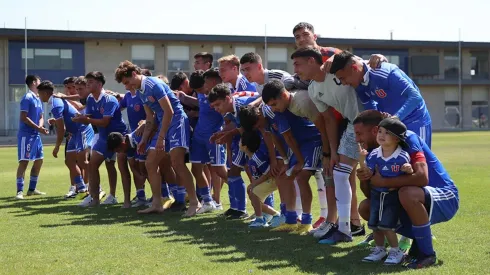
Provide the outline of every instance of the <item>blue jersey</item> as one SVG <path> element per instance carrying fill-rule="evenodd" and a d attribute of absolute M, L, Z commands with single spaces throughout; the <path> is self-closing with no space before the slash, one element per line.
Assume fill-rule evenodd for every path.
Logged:
<path fill-rule="evenodd" d="M 436 188 L 448 188 L 452 189 L 455 193 L 459 193 L 453 181 L 439 160 L 423 140 L 418 135 L 411 131 L 407 131 L 407 137 L 406 142 L 408 145 L 407 151 L 411 158 L 412 165 L 419 161 L 423 161 L 427 163 L 428 169 L 428 177 L 429 181 L 428 186 Z"/>
<path fill-rule="evenodd" d="M 244 76 L 240 74 L 237 79 L 236 82 L 235 86 L 234 88 L 231 84 L 229 85 L 232 93 L 244 91 L 256 92 L 256 87 L 254 83 L 250 83 Z"/>
<path fill-rule="evenodd" d="M 263 141 L 261 145 L 259 148 L 253 155 L 250 159 L 249 157 L 247 162 L 249 167 L 252 178 L 255 180 L 259 178 L 263 175 L 268 173 L 270 169 L 269 157 L 268 155 L 266 146 L 262 145 L 264 144 Z"/>
<path fill-rule="evenodd" d="M 233 96 L 232 98 L 233 102 L 233 109 L 234 109 L 233 113 L 226 113 L 224 117 L 234 122 L 237 128 L 240 128 L 241 126 L 238 116 L 238 111 L 239 113 L 240 108 L 246 106 L 251 103 L 257 99 L 257 97 L 242 96 L 242 97 L 237 96 Z"/>
<path fill-rule="evenodd" d="M 357 93 L 365 109 L 376 109 L 382 112 L 386 112 L 392 115 L 399 117 L 406 125 L 414 123 L 422 125 L 427 125 L 431 124 L 431 118 L 423 98 L 418 87 L 407 75 L 394 64 L 383 62 L 378 69 L 371 69 L 364 63 L 364 68 L 367 72 L 365 76 L 364 81 L 356 90 Z"/>
<path fill-rule="evenodd" d="M 107 116 L 111 117 L 110 122 L 107 127 L 103 127 L 97 126 L 100 138 L 106 139 L 109 133 L 114 132 L 119 132 L 123 133 L 126 129 L 126 125 L 122 117 L 121 111 L 117 99 L 113 96 L 106 93 L 105 94 L 104 89 L 97 100 L 93 96 L 92 94 L 87 98 L 86 113 L 90 118 L 97 119 L 101 119 Z"/>
<path fill-rule="evenodd" d="M 81 129 L 85 129 L 87 127 L 82 124 L 73 122 L 72 119 L 74 117 L 79 113 L 75 108 L 64 99 L 56 98 L 52 96 L 48 102 L 51 108 L 51 112 L 56 120 L 63 118 L 66 131 L 74 135 Z"/>
<path fill-rule="evenodd" d="M 20 104 L 20 112 L 27 112 L 27 117 L 31 119 L 37 126 L 43 113 L 43 106 L 41 101 L 37 95 L 33 92 L 29 90 L 22 98 Z M 38 134 L 37 130 L 29 126 L 23 122 L 19 120 L 19 132 L 25 134 Z"/>
<path fill-rule="evenodd" d="M 410 164 L 410 157 L 407 151 L 403 150 L 400 146 L 395 150 L 391 156 L 387 157 L 383 157 L 382 149 L 381 146 L 372 151 L 368 156 L 366 160 L 367 167 L 374 173 L 376 167 L 377 165 L 379 173 L 383 177 L 395 177 L 405 174 L 401 170 L 402 166 L 407 163 Z M 388 191 L 388 188 L 372 188 L 379 191 L 384 192 Z"/>
<path fill-rule="evenodd" d="M 222 115 L 214 110 L 210 105 L 209 101 L 206 95 L 202 94 L 198 94 L 197 96 L 199 104 L 199 117 L 196 126 L 194 130 L 194 138 L 198 138 L 199 140 L 203 140 L 208 141 L 211 135 L 221 130 L 224 120 Z"/>
<path fill-rule="evenodd" d="M 302 117 L 297 116 L 292 113 L 288 110 L 281 113 L 272 111 L 269 106 L 263 106 L 264 115 L 270 118 L 272 122 L 271 127 L 278 132 L 282 134 L 290 130 L 299 145 L 300 144 L 315 141 L 321 141 L 320 133 L 314 124 L 310 121 Z"/>
<path fill-rule="evenodd" d="M 161 122 L 163 118 L 164 114 L 164 110 L 160 106 L 159 100 L 167 96 L 169 100 L 174 112 L 174 116 L 186 115 L 180 102 L 173 92 L 170 90 L 169 86 L 157 77 L 143 77 L 141 85 L 141 89 L 138 93 L 143 103 L 151 108 L 156 115 L 156 118 Z"/>
<path fill-rule="evenodd" d="M 124 96 L 124 97 L 119 103 L 121 109 L 127 108 L 127 114 L 131 131 L 135 131 L 138 126 L 139 121 L 145 120 L 146 116 L 141 98 L 139 97 L 137 93 L 133 96 L 129 90 Z"/>

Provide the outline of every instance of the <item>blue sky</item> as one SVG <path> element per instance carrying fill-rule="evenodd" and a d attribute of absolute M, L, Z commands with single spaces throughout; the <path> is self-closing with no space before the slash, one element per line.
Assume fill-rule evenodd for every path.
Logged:
<path fill-rule="evenodd" d="M 242 35 L 264 35 L 266 24 L 268 36 L 292 36 L 292 28 L 297 22 L 304 21 L 311 22 L 322 37 L 388 39 L 393 29 L 394 39 L 458 41 L 458 29 L 461 29 L 462 41 L 490 41 L 490 32 L 486 30 L 488 23 L 486 19 L 490 10 L 490 1 L 486 0 L 445 1 L 435 0 L 387 0 L 365 1 L 358 0 L 336 1 L 343 4 L 334 7 L 329 1 L 311 0 L 307 1 L 247 0 L 242 2 L 230 0 L 190 0 L 184 1 L 154 0 L 136 1 L 132 0 L 87 0 L 74 2 L 57 0 L 36 1 L 32 0 L 0 0 L 0 27 L 15 28 L 24 28 L 24 18 L 27 17 L 27 27 L 35 29 L 86 30 L 161 33 L 184 33 Z"/>

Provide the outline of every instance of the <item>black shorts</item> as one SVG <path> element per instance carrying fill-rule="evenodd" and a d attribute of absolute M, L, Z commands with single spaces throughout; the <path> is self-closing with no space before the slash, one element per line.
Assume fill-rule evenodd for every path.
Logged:
<path fill-rule="evenodd" d="M 391 230 L 396 231 L 400 225 L 399 220 L 399 213 L 401 206 L 399 200 L 398 194 L 398 190 L 391 191 L 385 192 L 381 192 L 373 189 L 371 190 L 370 207 L 370 218 L 368 222 L 368 227 L 373 230 Z"/>

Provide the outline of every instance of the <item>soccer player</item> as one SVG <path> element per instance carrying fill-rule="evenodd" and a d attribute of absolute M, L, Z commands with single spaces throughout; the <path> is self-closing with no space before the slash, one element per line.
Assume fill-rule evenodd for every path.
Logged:
<path fill-rule="evenodd" d="M 34 161 L 33 165 L 31 169 L 29 187 L 27 194 L 28 196 L 35 195 L 45 195 L 45 193 L 36 189 L 39 175 L 43 162 L 43 148 L 40 134 L 48 135 L 48 129 L 44 128 L 43 108 L 41 100 L 39 99 L 37 87 L 40 83 L 40 76 L 32 75 L 27 75 L 25 82 L 29 89 L 26 94 L 22 97 L 20 104 L 20 112 L 19 129 L 17 137 L 18 141 L 18 158 L 19 164 L 17 170 L 16 180 L 17 188 L 16 199 L 23 199 L 24 181 L 25 172 L 27 168 L 29 161 Z"/>
<path fill-rule="evenodd" d="M 183 72 L 179 72 L 173 76 L 170 83 L 170 89 L 175 92 L 179 99 L 189 119 L 191 130 L 194 129 L 197 123 L 199 111 L 196 91 L 190 87 L 189 83 L 189 79 L 187 75 Z"/>
<path fill-rule="evenodd" d="M 294 228 L 296 233 L 301 234 L 308 234 L 312 229 L 312 216 L 311 212 L 312 196 L 311 188 L 309 184 L 309 180 L 312 174 L 321 169 L 321 161 L 322 143 L 321 134 L 312 122 L 305 118 L 296 115 L 284 108 L 282 112 L 278 112 L 279 108 L 275 105 L 277 99 L 285 90 L 284 86 L 279 80 L 272 80 L 265 85 L 263 91 L 263 102 L 269 106 L 263 106 L 263 114 L 272 120 L 271 128 L 277 128 L 277 131 L 282 134 L 288 147 L 292 152 L 289 162 L 289 168 L 286 174 L 292 179 L 296 178 L 299 187 L 303 212 L 301 219 L 301 225 L 296 229 L 296 223 L 292 224 L 292 218 L 286 217 L 286 224 L 283 226 L 286 231 Z M 276 230 L 281 231 L 282 227 Z M 294 191 L 290 193 L 294 194 Z"/>
<path fill-rule="evenodd" d="M 104 90 L 105 78 L 101 72 L 95 71 L 86 74 L 87 88 L 91 94 L 88 96 L 85 114 L 79 115 L 71 119 L 76 123 L 91 124 L 98 128 L 99 136 L 97 141 L 93 146 L 89 166 L 90 174 L 89 191 L 92 201 L 84 200 L 80 206 L 85 207 L 90 207 L 100 205 L 100 200 L 99 196 L 100 190 L 100 181 L 99 166 L 105 161 L 109 178 L 110 194 L 102 204 L 107 205 L 117 204 L 117 200 L 115 194 L 117 183 L 117 172 L 115 168 L 115 160 L 118 159 L 118 164 L 124 164 L 127 162 L 125 153 L 117 155 L 107 150 L 107 138 L 109 133 L 114 132 L 126 133 L 126 125 L 123 120 L 118 101 L 114 96 L 110 95 Z M 129 171 L 124 170 L 124 165 L 119 165 L 124 190 L 126 191 L 130 185 L 129 178 Z M 123 207 L 130 207 L 130 194 L 125 191 L 124 198 L 124 203 Z"/>
<path fill-rule="evenodd" d="M 228 173 L 229 196 L 230 200 L 230 208 L 224 213 L 225 217 L 232 219 L 245 219 L 249 217 L 246 211 L 246 189 L 245 184 L 241 176 L 241 172 L 245 165 L 245 155 L 239 148 L 239 144 L 240 134 L 234 136 L 231 146 L 232 159 L 231 160 L 231 167 Z M 232 96 L 230 86 L 224 83 L 222 83 L 217 85 L 209 92 L 208 99 L 212 108 L 225 117 L 228 123 L 234 123 L 236 128 L 240 128 L 240 122 L 238 118 L 238 111 L 241 107 L 249 104 L 257 98 L 248 96 L 240 97 Z M 220 76 L 222 75 L 220 70 Z"/>
<path fill-rule="evenodd" d="M 38 89 L 39 96 L 42 101 L 48 103 L 55 120 L 55 124 L 57 129 L 57 137 L 54 149 L 52 154 L 56 159 L 66 130 L 71 136 L 70 140 L 68 142 L 66 151 L 65 162 L 69 170 L 71 179 L 76 185 L 74 190 L 70 190 L 72 194 L 68 194 L 67 198 L 74 198 L 77 193 L 86 193 L 88 190 L 82 176 L 81 171 L 77 163 L 84 163 L 86 160 L 86 155 L 90 148 L 94 134 L 91 126 L 73 122 L 72 119 L 80 113 L 71 105 L 66 100 L 53 97 L 54 85 L 49 81 L 44 81 L 39 84 Z"/>
<path fill-rule="evenodd" d="M 190 87 L 198 93 L 199 109 L 199 119 L 194 130 L 194 134 L 192 138 L 190 153 L 190 161 L 192 164 L 192 172 L 196 180 L 199 190 L 198 194 L 202 197 L 204 202 L 197 213 L 200 214 L 213 211 L 218 209 L 211 196 L 208 179 L 205 175 L 203 170 L 206 164 L 210 164 L 212 178 L 214 190 L 216 197 L 219 197 L 221 186 L 221 180 L 227 180 L 226 159 L 225 149 L 223 145 L 210 142 L 210 138 L 214 133 L 222 130 L 222 126 L 224 122 L 222 115 L 211 108 L 208 98 L 209 90 L 205 90 L 205 79 L 204 72 L 200 70 L 191 74 L 190 81 Z"/>
<path fill-rule="evenodd" d="M 196 71 L 199 70 L 205 71 L 212 68 L 213 62 L 213 55 L 209 53 L 205 52 L 201 52 L 194 55 L 194 68 Z"/>
<path fill-rule="evenodd" d="M 349 180 L 349 177 L 352 171 L 357 164 L 358 154 L 358 148 L 355 139 L 352 123 L 348 123 L 343 133 L 339 145 L 337 120 L 331 108 L 336 110 L 346 119 L 351 122 L 353 121 L 359 112 L 356 93 L 353 88 L 346 86 L 340 86 L 335 83 L 332 75 L 327 74 L 321 69 L 322 63 L 322 55 L 316 48 L 309 47 L 299 49 L 293 53 L 291 57 L 294 61 L 294 67 L 295 71 L 302 80 L 311 79 L 312 81 L 308 89 L 309 96 L 315 104 L 319 112 L 323 115 L 325 120 L 326 130 L 330 144 L 330 155 L 324 151 L 324 160 L 330 163 L 335 186 L 335 196 L 337 200 L 337 207 L 339 219 L 339 226 L 333 226 L 321 239 L 320 243 L 335 244 L 338 242 L 351 242 L 352 240 L 350 221 L 351 209 L 351 204 L 353 195 Z"/>
<path fill-rule="evenodd" d="M 459 207 L 459 198 L 458 189 L 440 161 L 420 137 L 412 131 L 407 131 L 407 137 L 405 141 L 408 146 L 407 151 L 411 158 L 411 163 L 414 173 L 409 175 L 404 175 L 393 178 L 383 178 L 377 170 L 373 176 L 370 172 L 366 173 L 361 169 L 356 172 L 361 183 L 361 189 L 368 198 L 370 193 L 370 187 L 398 188 L 399 200 L 403 209 L 399 217 L 402 225 L 396 232 L 413 239 L 407 263 L 407 268 L 421 268 L 433 265 L 437 262 L 436 255 L 433 249 L 430 226 L 437 223 L 446 222 L 453 218 Z M 375 110 L 369 110 L 361 112 L 353 122 L 357 141 L 369 151 L 379 146 L 376 140 L 379 124 L 383 119 L 383 114 Z M 360 203 L 359 210 L 365 220 L 369 220 L 369 213 L 370 203 L 368 199 Z"/>
<path fill-rule="evenodd" d="M 169 87 L 159 79 L 155 77 L 148 77 L 141 75 L 141 69 L 129 61 L 125 61 L 120 63 L 115 73 L 116 82 L 125 84 L 126 89 L 137 89 L 139 95 L 145 105 L 146 119 L 146 126 L 142 140 L 138 146 L 138 152 L 143 153 L 147 143 L 150 143 L 145 164 L 147 169 L 148 177 L 152 191 L 152 206 L 139 212 L 142 213 L 159 213 L 163 212 L 161 192 L 161 177 L 158 172 L 158 168 L 165 155 L 164 151 L 170 154 L 172 166 L 174 168 L 178 183 L 186 188 L 189 196 L 190 205 L 185 214 L 186 218 L 195 215 L 197 211 L 200 207 L 200 203 L 197 199 L 192 176 L 185 163 L 185 155 L 189 147 L 189 131 L 190 133 L 189 121 L 179 101 Z M 157 133 L 149 140 L 150 135 L 154 125 L 154 116 L 157 121 L 161 123 L 158 127 Z"/>
<path fill-rule="evenodd" d="M 362 260 L 365 262 L 377 262 L 388 256 L 384 263 L 386 265 L 395 265 L 401 263 L 404 256 L 403 250 L 400 249 L 396 233 L 396 229 L 398 225 L 398 215 L 400 203 L 398 199 L 398 190 L 394 188 L 376 187 L 372 187 L 370 193 L 371 209 L 368 225 L 374 232 L 374 238 L 376 246 L 367 257 Z M 413 170 L 410 164 L 410 156 L 403 148 L 407 147 L 405 142 L 407 129 L 405 125 L 397 119 L 387 118 L 380 122 L 376 139 L 380 146 L 369 153 L 364 149 L 360 150 L 360 154 L 359 158 L 361 170 L 369 172 L 373 175 L 377 168 L 382 178 L 391 178 L 406 174 L 412 174 Z M 385 245 L 385 237 L 391 247 L 387 255 Z"/>
<path fill-rule="evenodd" d="M 361 59 L 355 56 L 347 50 L 334 57 L 330 72 L 335 75 L 341 81 L 343 85 L 349 85 L 355 88 L 365 110 L 373 109 L 399 117 L 402 122 L 406 125 L 408 129 L 419 135 L 430 148 L 431 144 L 431 118 L 423 98 L 418 87 L 407 75 L 394 64 L 383 62 L 378 68 L 372 69 Z"/>
<path fill-rule="evenodd" d="M 238 57 L 234 55 L 229 55 L 218 59 L 220 77 L 222 78 L 223 82 L 228 84 L 230 89 L 232 93 L 244 91 L 252 92 L 256 92 L 256 86 L 252 83 L 248 82 L 246 78 L 240 73 L 240 61 Z"/>
<path fill-rule="evenodd" d="M 247 192 L 253 205 L 256 217 L 254 221 L 249 224 L 249 227 L 256 228 L 268 227 L 271 220 L 275 217 L 279 217 L 281 214 L 263 202 L 278 188 L 271 174 L 269 162 L 268 149 L 262 142 L 262 138 L 258 130 L 254 130 L 252 131 L 246 131 L 242 134 L 240 144 L 240 150 L 246 154 L 248 166 L 253 180 L 247 188 Z"/>

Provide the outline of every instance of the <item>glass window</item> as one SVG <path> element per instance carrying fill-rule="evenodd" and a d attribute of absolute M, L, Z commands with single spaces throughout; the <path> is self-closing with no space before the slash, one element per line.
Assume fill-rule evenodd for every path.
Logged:
<path fill-rule="evenodd" d="M 277 69 L 287 71 L 287 65 L 288 61 L 287 48 L 276 48 L 272 47 L 267 49 L 267 62 L 266 64 L 267 68 L 272 69 Z"/>
<path fill-rule="evenodd" d="M 450 79 L 458 78 L 459 70 L 459 56 L 457 52 L 452 52 L 446 51 L 444 54 L 444 68 L 445 78 Z"/>
<path fill-rule="evenodd" d="M 448 128 L 458 128 L 460 125 L 461 121 L 461 117 L 459 107 L 459 100 L 458 89 L 456 88 L 448 88 L 444 91 L 445 93 L 445 114 L 444 118 L 445 122 L 445 127 Z"/>
<path fill-rule="evenodd" d="M 168 71 L 167 76 L 170 82 L 175 74 L 180 71 L 185 72 L 188 76 L 190 75 L 189 71 L 190 69 L 189 62 L 190 56 L 190 50 L 189 46 L 167 46 L 168 65 Z"/>
<path fill-rule="evenodd" d="M 239 46 L 237 47 L 235 47 L 235 55 L 240 59 L 244 54 L 252 52 L 255 52 L 255 47 Z"/>
<path fill-rule="evenodd" d="M 223 57 L 223 47 L 221 46 L 213 46 L 213 67 L 218 67 L 218 64 L 217 60 L 222 57 Z"/>
<path fill-rule="evenodd" d="M 154 45 L 132 45 L 131 51 L 132 61 L 135 64 L 144 69 L 154 70 L 155 68 L 155 49 Z"/>
<path fill-rule="evenodd" d="M 481 87 L 474 87 L 472 90 L 472 124 L 473 128 L 488 128 L 489 105 L 488 104 L 488 89 Z"/>
<path fill-rule="evenodd" d="M 472 79 L 488 79 L 489 77 L 489 59 L 488 52 L 486 51 L 471 51 L 471 67 L 470 74 Z"/>
<path fill-rule="evenodd" d="M 28 68 L 40 70 L 73 70 L 72 57 L 72 49 L 30 49 L 28 48 L 26 53 L 25 49 L 22 49 L 22 63 L 21 68 L 25 70 L 25 59 L 27 56 L 27 64 Z"/>
<path fill-rule="evenodd" d="M 27 55 L 27 67 L 29 68 L 33 68 L 35 67 L 34 58 L 34 49 L 30 48 L 27 49 L 27 54 L 25 48 L 22 48 L 22 62 L 21 66 L 22 70 L 25 70 L 25 59 Z"/>

